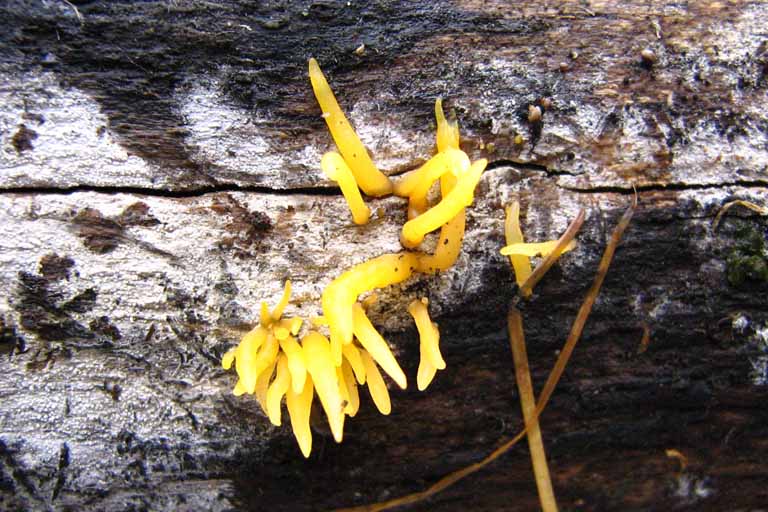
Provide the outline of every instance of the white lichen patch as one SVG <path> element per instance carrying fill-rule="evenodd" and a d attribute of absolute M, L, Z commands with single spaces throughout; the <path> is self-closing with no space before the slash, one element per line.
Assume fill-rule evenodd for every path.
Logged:
<path fill-rule="evenodd" d="M 402 129 L 405 120 L 382 114 L 384 107 L 376 101 L 361 101 L 356 103 L 348 115 L 349 119 L 360 139 L 371 154 L 374 162 L 380 170 L 387 171 L 411 167 L 415 161 L 422 160 L 426 161 L 432 154 L 435 144 L 434 131 L 426 125 L 423 130 L 416 132 L 407 132 Z"/>
<path fill-rule="evenodd" d="M 0 104 L 5 105 L 0 111 L 0 187 L 50 186 L 53 182 L 58 187 L 72 187 L 80 185 L 129 186 L 155 186 L 156 173 L 142 158 L 128 153 L 115 139 L 108 128 L 109 120 L 101 113 L 99 104 L 86 94 L 74 88 L 64 88 L 55 73 L 31 71 L 23 74 L 0 72 Z"/>

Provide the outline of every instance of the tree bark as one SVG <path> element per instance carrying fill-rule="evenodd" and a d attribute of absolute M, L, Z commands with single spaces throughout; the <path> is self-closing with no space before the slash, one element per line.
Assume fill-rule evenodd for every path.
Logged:
<path fill-rule="evenodd" d="M 661 3 L 635 2 L 307 2 L 167 1 L 128 2 L 10 0 L 0 10 L 9 27 L 0 32 L 0 226 L 2 245 L 0 321 L 0 510 L 318 510 L 369 503 L 422 489 L 446 473 L 476 461 L 523 427 L 504 318 L 515 289 L 510 263 L 502 256 L 504 205 L 519 200 L 526 240 L 553 240 L 584 207 L 588 215 L 577 244 L 547 275 L 523 310 L 534 388 L 540 389 L 574 318 L 612 228 L 637 191 L 641 204 L 624 238 L 572 362 L 540 421 L 556 494 L 562 510 L 747 510 L 767 503 L 768 413 L 768 258 L 765 218 L 747 209 L 732 208 L 715 229 L 713 218 L 731 200 L 768 205 L 768 42 L 768 6 L 760 2 Z M 273 428 L 252 398 L 232 396 L 235 374 L 221 369 L 220 358 L 258 318 L 260 301 L 276 304 L 287 277 L 295 284 L 290 315 L 320 315 L 320 292 L 342 270 L 382 253 L 400 251 L 399 231 L 407 216 L 403 199 L 368 199 L 374 214 L 368 226 L 353 226 L 341 194 L 319 169 L 321 154 L 334 148 L 307 78 L 306 63 L 314 55 L 378 167 L 392 176 L 416 167 L 434 152 L 434 100 L 441 96 L 460 122 L 462 150 L 490 162 L 467 214 L 467 231 L 460 259 L 452 269 L 382 290 L 370 316 L 391 343 L 411 382 L 407 392 L 392 388 L 393 413 L 381 417 L 366 395 L 338 446 L 318 422 L 312 457 L 303 459 L 288 426 Z M 538 502 L 529 456 L 523 443 L 496 463 L 412 510 L 534 510 Z M 427 295 L 448 366 L 424 393 L 414 389 L 419 344 L 406 304 Z M 665 451 L 676 450 L 688 459 L 684 465 Z"/>

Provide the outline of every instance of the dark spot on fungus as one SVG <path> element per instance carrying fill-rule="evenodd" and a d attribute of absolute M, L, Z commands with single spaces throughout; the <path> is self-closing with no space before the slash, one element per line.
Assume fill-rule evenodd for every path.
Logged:
<path fill-rule="evenodd" d="M 25 151 L 33 149 L 32 141 L 36 139 L 39 135 L 34 130 L 27 128 L 25 124 L 20 124 L 16 132 L 12 137 L 11 142 L 15 150 L 19 154 Z"/>
<path fill-rule="evenodd" d="M 443 245 L 448 245 L 449 243 L 449 239 L 446 238 L 443 243 Z"/>

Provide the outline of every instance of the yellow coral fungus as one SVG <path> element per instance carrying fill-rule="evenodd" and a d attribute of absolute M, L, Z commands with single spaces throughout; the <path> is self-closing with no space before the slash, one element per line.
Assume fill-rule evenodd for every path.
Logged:
<path fill-rule="evenodd" d="M 286 405 L 289 412 L 292 430 L 304 457 L 309 457 L 312 445 L 312 436 L 310 426 L 310 416 L 314 389 L 312 379 L 308 376 L 305 381 L 302 391 L 297 393 L 291 389 L 288 390 L 286 396 Z"/>
<path fill-rule="evenodd" d="M 351 211 L 354 223 L 360 225 L 366 224 L 370 217 L 370 210 L 363 200 L 354 177 L 350 169 L 341 155 L 334 152 L 325 153 L 321 161 L 321 167 L 327 176 L 338 183 Z"/>
<path fill-rule="evenodd" d="M 425 273 L 433 273 L 450 268 L 457 260 L 461 249 L 465 228 L 465 209 L 461 209 L 456 216 L 441 227 L 440 236 L 433 254 L 419 253 L 417 256 L 417 271 Z M 441 188 L 446 195 L 451 189 L 455 183 L 456 178 L 451 174 L 447 174 L 441 177 Z"/>
<path fill-rule="evenodd" d="M 446 120 L 442 106 L 442 98 L 437 98 L 435 105 L 435 113 L 437 128 L 437 144 L 438 152 L 442 152 L 451 149 L 459 149 L 460 136 L 459 132 L 458 123 L 454 120 L 450 122 Z"/>
<path fill-rule="evenodd" d="M 382 196 L 391 193 L 392 185 L 388 178 L 376 168 L 367 151 L 341 109 L 316 60 L 312 57 L 309 61 L 309 74 L 313 90 L 331 134 L 341 154 L 351 170 L 356 182 L 365 193 L 372 196 Z"/>
<path fill-rule="evenodd" d="M 409 221 L 402 227 L 401 242 L 405 247 L 412 248 L 419 245 L 427 233 L 434 231 L 453 218 L 464 208 L 472 203 L 474 198 L 474 190 L 487 164 L 486 159 L 480 159 L 472 164 L 468 170 L 459 175 L 455 186 L 443 197 L 439 203 L 417 217 Z"/>
<path fill-rule="evenodd" d="M 420 362 L 417 377 L 417 387 L 421 392 L 427 387 L 434 377 L 437 369 L 446 369 L 446 364 L 439 350 L 439 331 L 436 324 L 431 321 L 428 313 L 427 306 L 428 302 L 426 298 L 410 302 L 408 310 L 413 317 L 416 323 L 420 338 Z"/>
<path fill-rule="evenodd" d="M 367 291 L 384 287 L 401 282 L 410 277 L 417 264 L 417 259 L 415 255 L 410 253 L 385 254 L 357 265 L 345 272 L 329 284 L 322 293 L 322 304 L 324 316 L 329 325 L 331 337 L 331 347 L 335 365 L 341 365 L 342 345 L 352 341 L 353 333 L 353 307 L 359 295 Z"/>
<path fill-rule="evenodd" d="M 523 243 L 524 240 L 519 221 L 519 217 L 520 205 L 516 200 L 506 208 L 505 230 L 505 239 L 508 246 L 517 243 Z M 525 256 L 513 255 L 509 255 L 510 262 L 514 270 L 515 277 L 518 286 L 522 286 L 531 274 L 532 270 L 529 258 Z M 531 295 L 529 290 L 527 295 Z"/>
<path fill-rule="evenodd" d="M 404 390 L 407 385 L 407 380 L 405 375 L 386 342 L 371 323 L 360 304 L 354 304 L 353 309 L 354 333 L 359 342 L 367 351 L 370 355 L 395 382 Z"/>
<path fill-rule="evenodd" d="M 336 366 L 331 357 L 330 345 L 327 339 L 319 333 L 312 331 L 301 340 L 307 364 L 307 369 L 313 380 L 317 394 L 326 413 L 332 433 L 336 442 L 341 442 L 343 437 L 343 430 L 344 418 L 342 402 L 336 371 Z"/>
<path fill-rule="evenodd" d="M 384 415 L 388 415 L 391 411 L 391 404 L 388 390 L 375 362 L 367 352 L 363 352 L 362 355 L 366 370 L 367 380 L 367 385 L 371 396 L 378 410 Z"/>

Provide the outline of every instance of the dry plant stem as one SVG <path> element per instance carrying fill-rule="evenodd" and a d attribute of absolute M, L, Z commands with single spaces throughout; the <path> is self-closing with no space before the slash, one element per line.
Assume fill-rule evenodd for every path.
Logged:
<path fill-rule="evenodd" d="M 735 206 L 741 206 L 749 209 L 761 215 L 768 215 L 768 208 L 756 204 L 749 201 L 741 200 L 736 200 L 728 203 L 721 207 L 714 220 L 712 226 L 712 231 L 715 232 L 722 218 L 728 210 Z"/>
<path fill-rule="evenodd" d="M 511 305 L 508 317 L 508 331 L 511 348 L 514 360 L 516 381 L 520 395 L 521 408 L 523 412 L 534 473 L 542 512 L 557 512 L 558 508 L 552 485 L 540 427 L 538 419 L 535 415 L 536 403 L 530 373 L 524 336 L 522 316 L 517 308 Z"/>
<path fill-rule="evenodd" d="M 578 313 L 565 344 L 540 395 L 535 412 L 529 424 L 538 419 L 556 386 L 570 358 L 601 287 L 617 246 L 632 217 L 637 205 L 637 196 L 635 196 L 632 204 L 623 215 L 615 229 L 601 259 L 596 277 Z M 482 460 L 447 475 L 425 490 L 378 503 L 336 510 L 335 512 L 376 512 L 419 502 L 428 499 L 466 477 L 482 469 L 503 455 L 527 434 L 527 425 L 522 431 L 502 444 Z M 572 226 L 580 219 L 577 217 Z"/>
<path fill-rule="evenodd" d="M 567 229 L 559 239 L 555 249 L 539 264 L 525 282 L 520 288 L 519 293 L 524 297 L 529 296 L 535 286 L 558 259 L 567 245 L 574 239 L 585 219 L 585 213 L 582 208 L 576 217 L 571 223 Z"/>

